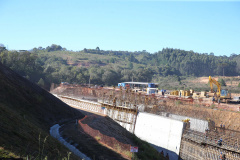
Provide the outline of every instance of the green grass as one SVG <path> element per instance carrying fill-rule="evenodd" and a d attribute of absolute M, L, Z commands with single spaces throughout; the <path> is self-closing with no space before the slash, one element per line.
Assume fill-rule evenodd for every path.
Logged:
<path fill-rule="evenodd" d="M 2 147 L 0 147 L 0 158 L 18 158 L 20 157 L 10 151 Z"/>
<path fill-rule="evenodd" d="M 75 115 L 83 116 L 80 112 L 74 111 L 63 103 L 57 100 L 47 92 L 39 87 L 20 77 L 0 64 L 0 128 L 0 158 L 13 158 L 17 157 L 40 160 L 41 159 L 49 159 L 53 160 L 58 159 L 62 159 L 62 157 L 68 157 L 69 150 L 54 138 L 49 135 L 49 130 L 51 126 L 63 120 L 71 118 Z M 75 155 L 71 155 L 71 159 L 78 159 Z"/>
<path fill-rule="evenodd" d="M 200 104 L 195 104 L 194 106 L 198 108 L 200 107 Z"/>
<path fill-rule="evenodd" d="M 216 108 L 215 107 L 215 104 L 211 104 L 210 107 L 212 109 Z"/>
<path fill-rule="evenodd" d="M 95 136 L 95 139 L 98 141 L 102 140 L 101 139 L 101 137 L 99 136 Z"/>
<path fill-rule="evenodd" d="M 138 151 L 140 152 L 135 153 L 134 159 L 137 160 L 141 160 L 139 159 L 146 160 L 144 159 L 153 160 L 161 160 L 165 158 L 155 149 L 147 142 L 140 139 L 134 135 L 133 135 L 132 139 L 134 143 L 138 146 Z"/>
<path fill-rule="evenodd" d="M 0 134 L 1 134 L 0 139 L 1 144 L 0 147 L 0 158 L 23 157 L 31 159 L 45 159 L 45 157 L 49 157 L 49 159 L 55 159 L 63 157 L 67 157 L 67 152 L 70 152 L 66 148 L 59 143 L 59 142 L 49 135 L 49 133 L 44 130 L 40 129 L 34 122 L 31 122 L 31 118 L 27 116 L 23 116 L 19 114 L 15 111 L 8 108 L 6 105 L 0 104 L 1 127 Z M 73 156 L 73 160 L 77 158 Z"/>
<path fill-rule="evenodd" d="M 179 100 L 178 99 L 175 103 L 176 107 L 177 106 L 181 104 L 183 103 Z"/>

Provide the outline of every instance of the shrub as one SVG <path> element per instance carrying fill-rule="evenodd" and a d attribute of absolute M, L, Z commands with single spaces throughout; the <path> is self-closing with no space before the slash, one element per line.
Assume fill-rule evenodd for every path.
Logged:
<path fill-rule="evenodd" d="M 98 141 L 102 140 L 101 139 L 101 137 L 99 136 L 95 136 L 95 139 Z"/>
<path fill-rule="evenodd" d="M 183 103 L 179 100 L 178 99 L 175 103 L 176 106 L 177 104 L 177 106 Z"/>
<path fill-rule="evenodd" d="M 224 80 L 223 79 L 219 79 L 218 81 L 221 85 L 222 86 L 226 86 L 226 84 Z"/>
<path fill-rule="evenodd" d="M 211 104 L 210 107 L 211 109 L 215 108 L 215 104 Z"/>

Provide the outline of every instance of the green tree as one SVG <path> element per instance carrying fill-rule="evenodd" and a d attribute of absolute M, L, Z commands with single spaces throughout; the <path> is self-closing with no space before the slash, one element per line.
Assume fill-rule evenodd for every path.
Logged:
<path fill-rule="evenodd" d="M 110 61 L 110 63 L 115 63 L 115 62 L 114 58 L 111 58 Z"/>
<path fill-rule="evenodd" d="M 59 45 L 53 44 L 52 45 L 47 47 L 46 50 L 47 52 L 56 51 L 60 51 L 64 49 Z"/>
<path fill-rule="evenodd" d="M 133 69 L 133 63 L 131 62 L 129 62 L 127 66 L 129 69 Z"/>
<path fill-rule="evenodd" d="M 5 49 L 6 51 L 6 47 L 2 44 L 0 42 L 0 52 L 4 51 Z"/>
<path fill-rule="evenodd" d="M 224 80 L 225 79 L 220 78 L 222 79 L 219 79 L 218 81 L 221 85 L 222 86 L 226 86 L 226 84 Z"/>
<path fill-rule="evenodd" d="M 44 87 L 45 83 L 43 79 L 41 77 L 37 84 L 42 87 Z"/>
<path fill-rule="evenodd" d="M 81 73 L 79 73 L 76 78 L 77 78 L 77 83 L 79 84 L 83 84 L 87 82 L 84 75 Z"/>
<path fill-rule="evenodd" d="M 108 69 L 106 69 L 103 74 L 102 76 L 102 80 L 107 86 L 108 84 L 108 86 L 117 84 L 119 80 L 120 79 L 118 75 L 115 71 Z"/>
<path fill-rule="evenodd" d="M 27 79 L 30 80 L 30 77 L 28 75 L 24 77 Z"/>

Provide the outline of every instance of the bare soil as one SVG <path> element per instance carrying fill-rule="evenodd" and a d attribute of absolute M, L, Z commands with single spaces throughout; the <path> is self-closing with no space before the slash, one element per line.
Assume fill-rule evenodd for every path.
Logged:
<path fill-rule="evenodd" d="M 240 83 L 239 82 L 238 80 L 233 80 L 235 79 L 239 79 L 239 76 L 220 76 L 222 77 L 216 76 L 218 77 L 211 77 L 218 81 L 219 78 L 228 79 L 234 79 L 231 81 L 227 81 L 226 84 L 228 86 L 236 86 Z M 208 84 L 209 78 L 210 77 L 201 77 L 197 78 L 193 80 L 192 80 L 189 82 L 196 83 Z"/>
<path fill-rule="evenodd" d="M 94 129 L 99 130 L 101 133 L 114 138 L 120 142 L 127 144 L 132 144 L 130 145 L 138 146 L 139 150 L 137 154 L 134 155 L 138 157 L 138 159 L 159 160 L 166 159 L 146 142 L 141 140 L 125 129 L 109 117 L 99 114 L 92 113 L 85 110 L 78 110 L 89 117 L 81 122 L 87 124 Z M 97 140 L 84 132 L 81 127 L 79 129 L 73 121 L 72 123 L 66 124 L 61 128 L 61 133 L 64 138 L 69 142 L 77 146 L 78 149 L 89 157 L 95 160 L 122 160 L 129 158 L 113 150 L 109 147 L 101 143 Z"/>
<path fill-rule="evenodd" d="M 162 111 L 180 115 L 182 115 L 197 118 L 205 120 L 210 120 L 214 122 L 215 126 L 219 126 L 222 124 L 224 124 L 226 128 L 231 130 L 240 131 L 240 122 L 239 124 L 240 118 L 240 113 L 236 111 L 230 111 L 230 108 L 231 109 L 235 109 L 239 106 L 230 105 L 226 104 L 220 104 L 220 106 L 217 105 L 219 104 L 210 104 L 212 103 L 206 104 L 200 103 L 198 104 L 184 103 L 176 105 L 177 104 L 173 101 L 167 101 L 159 106 L 159 107 L 153 109 L 149 109 L 146 111 L 153 113 L 157 113 Z M 229 109 L 229 110 L 225 110 L 225 109 Z"/>
<path fill-rule="evenodd" d="M 99 130 L 101 133 L 110 137 L 113 137 L 120 142 L 125 144 L 129 144 L 133 145 L 133 143 L 131 140 L 131 136 L 128 131 L 124 129 L 117 123 L 110 118 L 106 116 L 106 117 L 101 116 L 97 116 L 93 115 L 95 116 L 88 117 L 81 122 L 87 124 L 90 126 L 90 127 L 96 130 Z"/>
<path fill-rule="evenodd" d="M 80 127 L 77 127 L 75 123 L 71 123 L 65 125 L 61 128 L 63 137 L 68 138 L 66 139 L 70 142 L 74 142 L 74 144 L 76 144 L 78 149 L 92 159 L 99 160 L 123 160 L 127 159 L 127 158 L 120 154 L 116 152 L 107 146 L 98 142 L 98 141 L 89 135 L 84 132 Z M 123 143 L 133 144 L 130 138 L 126 138 L 131 136 L 131 134 L 110 118 L 99 114 L 95 114 L 85 111 L 82 110 L 80 111 L 89 117 L 82 121 L 83 123 L 87 124 L 94 129 L 98 130 L 103 134 L 116 138 L 119 141 Z"/>
<path fill-rule="evenodd" d="M 74 123 L 70 123 L 70 124 L 65 125 L 61 128 L 62 132 L 62 136 L 69 142 L 75 145 L 77 149 L 78 149 L 83 153 L 89 157 L 89 158 L 97 160 L 113 160 L 111 159 L 118 160 L 127 160 L 122 155 L 117 153 L 106 146 L 100 143 L 92 137 L 87 134 L 82 130 L 75 125 Z"/>

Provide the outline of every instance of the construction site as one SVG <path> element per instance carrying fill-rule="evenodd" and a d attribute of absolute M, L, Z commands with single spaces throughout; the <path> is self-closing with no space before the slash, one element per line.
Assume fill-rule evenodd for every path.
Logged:
<path fill-rule="evenodd" d="M 164 156 L 169 155 L 169 159 L 198 160 L 212 160 L 216 159 L 235 160 L 240 159 L 240 128 L 239 103 L 236 97 L 234 98 L 225 90 L 221 90 L 221 85 L 213 78 L 209 76 L 210 92 L 195 92 L 192 90 L 180 90 L 176 91 L 158 90 L 156 84 L 145 88 L 137 86 L 136 83 L 131 83 L 121 84 L 116 87 L 86 86 L 80 85 L 75 85 L 63 83 L 58 86 L 52 86 L 51 93 L 69 105 L 98 114 L 105 115 L 119 124 L 124 128 L 155 147 L 158 152 L 164 154 Z M 83 127 L 83 131 L 90 133 L 90 131 Z M 217 86 L 217 91 L 214 90 L 213 84 Z M 108 132 L 100 132 L 104 135 L 108 135 Z M 78 125 L 83 126 L 80 120 Z M 91 120 L 84 120 L 90 123 Z M 118 135 L 111 135 L 113 137 Z"/>

